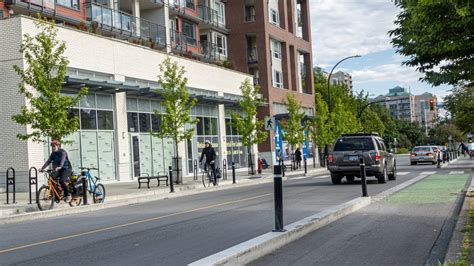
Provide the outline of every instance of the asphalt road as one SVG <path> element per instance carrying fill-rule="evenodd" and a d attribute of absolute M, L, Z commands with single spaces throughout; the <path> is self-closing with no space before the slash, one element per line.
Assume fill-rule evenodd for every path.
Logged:
<path fill-rule="evenodd" d="M 213 254 L 270 231 L 274 228 L 273 199 L 273 184 L 257 185 L 151 202 L 108 209 L 98 211 L 0 226 L 0 264 L 5 265 L 9 264 L 28 265 L 56 265 L 63 264 L 82 265 L 86 264 L 117 265 L 158 265 L 184 265 Z M 353 184 L 332 185 L 329 176 L 315 176 L 317 177 L 294 178 L 284 182 L 284 223 L 289 224 L 329 207 L 351 200 L 361 195 L 360 181 Z M 420 171 L 436 171 L 435 166 L 429 165 L 409 166 L 408 157 L 398 157 L 398 179 L 384 184 L 377 184 L 374 177 L 369 177 L 368 195 L 374 195 L 419 175 Z M 352 228 L 344 227 L 346 233 Z"/>
<path fill-rule="evenodd" d="M 446 253 L 454 223 L 451 215 L 456 212 L 455 203 L 456 193 L 448 193 L 454 182 L 458 182 L 457 189 L 462 188 L 471 173 L 471 169 L 474 165 L 474 160 L 463 160 L 441 169 L 429 169 L 436 171 L 436 175 L 431 175 L 418 183 L 419 190 L 413 185 L 411 194 L 406 190 L 385 200 L 374 203 L 367 207 L 347 216 L 288 245 L 258 260 L 251 263 L 251 265 L 427 265 L 436 265 L 439 259 L 443 259 Z M 416 166 L 400 167 L 398 171 L 426 171 L 426 166 Z M 431 180 L 438 178 L 437 182 L 444 182 L 436 189 L 436 183 Z"/>

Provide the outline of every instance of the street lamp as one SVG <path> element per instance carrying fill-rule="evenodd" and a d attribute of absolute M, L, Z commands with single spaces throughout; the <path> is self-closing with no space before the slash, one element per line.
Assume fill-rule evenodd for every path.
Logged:
<path fill-rule="evenodd" d="M 358 57 L 362 57 L 359 55 L 353 55 L 355 56 L 351 56 L 344 58 L 337 63 L 332 69 L 329 74 L 328 79 L 328 110 L 330 114 L 331 112 L 331 107 L 330 90 L 330 86 L 331 76 L 334 69 L 342 62 L 348 59 Z"/>

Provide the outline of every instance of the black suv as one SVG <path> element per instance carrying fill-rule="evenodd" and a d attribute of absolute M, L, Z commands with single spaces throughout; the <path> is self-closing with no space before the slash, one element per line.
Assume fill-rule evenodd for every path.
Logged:
<path fill-rule="evenodd" d="M 359 155 L 363 156 L 366 167 L 366 176 L 375 176 L 379 183 L 385 183 L 389 180 L 396 180 L 396 162 L 395 157 L 392 152 L 387 149 L 382 138 L 379 137 L 377 133 L 358 133 L 356 134 L 344 134 L 335 141 L 332 152 L 328 156 L 328 166 L 333 184 L 340 184 L 343 177 L 345 176 L 348 182 L 353 182 L 355 177 L 360 177 L 360 168 Z"/>

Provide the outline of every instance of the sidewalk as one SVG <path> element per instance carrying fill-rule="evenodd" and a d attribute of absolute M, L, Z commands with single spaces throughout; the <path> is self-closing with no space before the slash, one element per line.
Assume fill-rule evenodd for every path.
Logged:
<path fill-rule="evenodd" d="M 143 202 L 182 196 L 199 193 L 211 192 L 212 191 L 259 184 L 273 182 L 272 167 L 263 170 L 262 174 L 257 174 L 253 176 L 249 175 L 247 169 L 236 169 L 236 184 L 232 184 L 232 171 L 228 170 L 226 179 L 223 177 L 220 181 L 218 186 L 214 186 L 203 188 L 201 172 L 198 175 L 198 180 L 193 180 L 193 176 L 183 177 L 183 184 L 174 185 L 175 193 L 170 193 L 170 187 L 166 186 L 165 182 L 161 182 L 161 186 L 157 188 L 157 180 L 151 180 L 149 190 L 146 184 L 142 184 L 139 190 L 137 180 L 130 182 L 123 182 L 105 183 L 106 193 L 106 198 L 104 203 L 98 204 L 91 204 L 92 198 L 88 198 L 89 205 L 74 207 L 70 207 L 67 203 L 55 204 L 53 210 L 41 211 L 40 212 L 35 202 L 35 194 L 32 195 L 32 204 L 29 204 L 29 192 L 16 193 L 16 203 L 12 205 L 12 194 L 9 199 L 10 204 L 6 205 L 6 193 L 0 193 L 0 224 L 16 222 L 40 218 L 59 216 L 68 213 L 78 213 L 97 210 L 105 208 L 121 206 Z M 309 164 L 307 170 L 307 175 L 314 175 L 328 172 L 325 168 L 318 167 L 316 168 Z M 285 177 L 297 177 L 304 176 L 304 169 L 292 171 L 286 171 Z M 38 188 L 43 184 L 39 183 Z"/>

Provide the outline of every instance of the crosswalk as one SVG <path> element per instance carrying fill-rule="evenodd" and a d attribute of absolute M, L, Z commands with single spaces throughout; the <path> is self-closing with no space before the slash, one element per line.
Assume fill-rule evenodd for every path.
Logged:
<path fill-rule="evenodd" d="M 449 175 L 464 174 L 464 171 L 451 171 L 450 170 Z"/>

